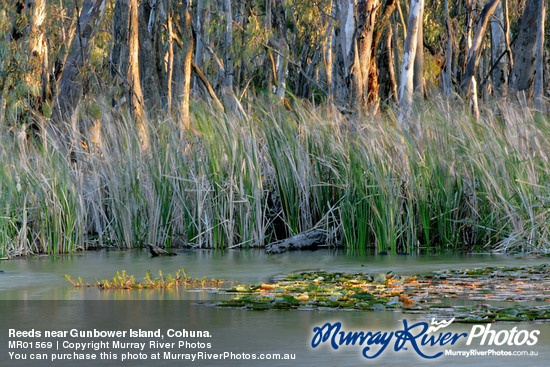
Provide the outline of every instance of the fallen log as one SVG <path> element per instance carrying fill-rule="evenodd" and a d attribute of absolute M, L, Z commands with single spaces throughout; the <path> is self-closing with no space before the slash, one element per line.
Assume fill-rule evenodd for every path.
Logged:
<path fill-rule="evenodd" d="M 152 256 L 152 257 L 163 256 L 177 256 L 177 254 L 172 252 L 169 252 L 162 248 L 158 246 L 151 244 L 146 244 Z"/>
<path fill-rule="evenodd" d="M 304 232 L 283 240 L 277 241 L 266 245 L 266 252 L 269 254 L 283 253 L 287 251 L 298 250 L 311 250 L 320 247 L 327 246 L 328 242 L 328 237 L 325 231 L 317 230 L 311 230 L 313 231 Z"/>

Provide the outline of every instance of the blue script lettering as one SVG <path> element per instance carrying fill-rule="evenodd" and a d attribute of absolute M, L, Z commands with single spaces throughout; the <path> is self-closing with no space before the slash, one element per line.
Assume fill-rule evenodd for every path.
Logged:
<path fill-rule="evenodd" d="M 372 359 L 377 357 L 388 347 L 395 335 L 394 351 L 398 352 L 408 344 L 411 346 L 416 353 L 424 358 L 431 359 L 439 357 L 444 353 L 440 352 L 430 355 L 423 352 L 420 347 L 425 346 L 431 347 L 438 346 L 442 346 L 450 343 L 452 345 L 456 343 L 460 337 L 467 337 L 466 333 L 458 334 L 447 333 L 443 334 L 433 335 L 428 335 L 429 325 L 425 322 L 420 322 L 409 326 L 407 320 L 403 320 L 403 329 L 393 332 L 369 331 L 349 332 L 341 331 L 342 327 L 340 321 L 333 324 L 327 322 L 321 327 L 313 327 L 314 336 L 310 345 L 314 348 L 330 340 L 331 347 L 336 350 L 343 345 L 347 346 L 352 345 L 364 346 L 362 354 L 365 358 Z M 377 350 L 373 351 L 369 354 L 372 345 L 381 347 Z"/>

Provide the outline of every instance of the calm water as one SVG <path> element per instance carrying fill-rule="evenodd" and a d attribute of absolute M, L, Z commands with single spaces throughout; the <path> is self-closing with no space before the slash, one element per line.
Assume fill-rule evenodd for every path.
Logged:
<path fill-rule="evenodd" d="M 207 276 L 245 283 L 267 282 L 275 276 L 303 270 L 317 270 L 379 273 L 391 270 L 398 273 L 411 274 L 450 268 L 469 268 L 492 265 L 532 265 L 545 261 L 537 259 L 524 259 L 498 255 L 408 256 L 349 256 L 339 252 L 324 250 L 312 252 L 299 252 L 268 257 L 261 251 L 208 251 L 180 252 L 177 257 L 151 258 L 144 252 L 103 251 L 63 257 L 4 261 L 0 265 L 0 318 L 0 366 L 44 365 L 44 362 L 18 361 L 10 360 L 7 331 L 11 328 L 49 330 L 89 329 L 114 330 L 142 329 L 147 330 L 209 330 L 213 337 L 207 340 L 212 346 L 209 352 L 260 353 L 295 353 L 295 361 L 248 361 L 244 360 L 200 361 L 166 361 L 136 360 L 125 363 L 118 361 L 65 361 L 54 364 L 70 366 L 106 364 L 139 366 L 178 365 L 215 366 L 219 365 L 280 366 L 305 366 L 408 365 L 515 366 L 527 363 L 532 366 L 547 366 L 550 355 L 550 323 L 500 323 L 491 325 L 492 330 L 540 330 L 537 345 L 527 347 L 474 345 L 466 346 L 463 341 L 447 348 L 455 350 L 494 350 L 538 352 L 538 356 L 506 357 L 471 357 L 443 356 L 434 360 L 421 359 L 412 349 L 395 352 L 392 344 L 376 359 L 368 360 L 361 356 L 362 346 L 345 346 L 335 351 L 325 344 L 315 349 L 311 348 L 312 328 L 330 322 L 341 322 L 345 331 L 394 331 L 402 329 L 404 318 L 409 324 L 421 321 L 431 322 L 425 316 L 388 312 L 290 311 L 274 311 L 256 312 L 237 309 L 221 309 L 209 306 L 204 303 L 221 296 L 204 290 L 154 291 L 102 291 L 95 289 L 75 289 L 63 279 L 65 274 L 92 282 L 94 278 L 110 278 L 119 270 L 124 270 L 140 279 L 147 270 L 155 273 L 161 268 L 165 274 L 183 267 L 195 277 Z M 470 333 L 472 325 L 454 324 L 444 331 Z M 440 348 L 425 350 L 431 354 L 446 349 Z"/>

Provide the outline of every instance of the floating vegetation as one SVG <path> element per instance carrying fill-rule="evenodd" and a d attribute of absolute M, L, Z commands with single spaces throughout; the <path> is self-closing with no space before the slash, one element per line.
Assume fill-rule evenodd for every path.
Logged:
<path fill-rule="evenodd" d="M 65 275 L 65 279 L 72 284 L 75 288 L 93 287 L 105 290 L 116 289 L 161 289 L 183 287 L 213 287 L 218 288 L 225 281 L 205 277 L 201 279 L 197 279 L 186 273 L 185 269 L 181 268 L 180 270 L 176 271 L 174 275 L 170 274 L 164 275 L 160 269 L 158 273 L 160 275 L 156 278 L 147 272 L 143 281 L 137 281 L 134 275 L 127 274 L 125 270 L 116 273 L 112 280 L 101 280 L 95 279 L 95 283 L 91 284 L 83 282 L 82 278 L 78 276 L 77 280 L 73 280 L 69 275 Z"/>
<path fill-rule="evenodd" d="M 477 269 L 449 270 L 438 271 L 425 275 L 401 276 L 391 272 L 378 274 L 351 273 L 306 272 L 289 275 L 275 283 L 256 285 L 237 285 L 225 292 L 238 295 L 217 304 L 222 307 L 242 307 L 253 310 L 278 309 L 345 309 L 380 311 L 398 309 L 408 313 L 420 313 L 444 316 L 451 315 L 459 322 L 525 321 L 550 319 L 550 287 L 550 265 L 545 264 L 529 267 L 488 267 Z M 469 302 L 467 306 L 456 304 L 465 301 Z M 492 306 L 490 302 L 500 302 Z"/>

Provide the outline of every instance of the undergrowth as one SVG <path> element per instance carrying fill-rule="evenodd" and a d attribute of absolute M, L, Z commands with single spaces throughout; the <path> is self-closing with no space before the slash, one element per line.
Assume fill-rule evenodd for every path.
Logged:
<path fill-rule="evenodd" d="M 326 107 L 314 109 L 298 103 L 290 111 L 259 104 L 245 117 L 235 118 L 221 115 L 198 103 L 193 106 L 192 129 L 181 132 L 173 117 L 160 115 L 148 120 L 148 149 L 143 149 L 133 120 L 98 101 L 96 117 L 79 116 L 92 127 L 75 136 L 70 153 L 57 148 L 56 139 L 44 129 L 35 130 L 12 123 L 8 112 L 0 130 L 0 256 L 5 257 L 35 253 L 63 253 L 99 246 L 140 247 L 148 242 L 167 247 L 185 245 L 200 248 L 260 247 L 271 241 L 313 229 L 325 230 L 331 240 L 359 253 L 373 247 L 379 252 L 409 253 L 423 249 L 470 251 L 514 251 L 546 253 L 550 247 L 550 124 L 547 118 L 513 106 L 490 107 L 477 122 L 460 107 L 434 101 L 420 108 L 417 134 L 412 137 L 404 132 L 390 112 L 378 118 L 346 118 Z M 51 123 L 40 120 L 37 127 Z"/>

